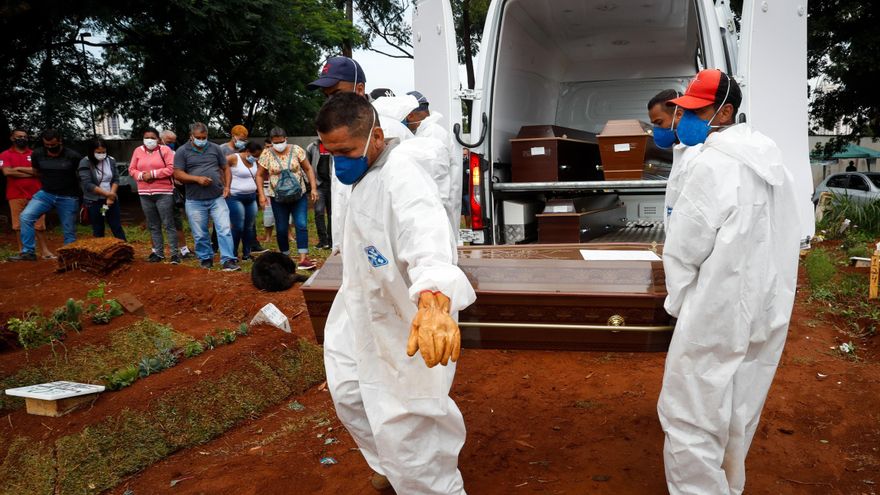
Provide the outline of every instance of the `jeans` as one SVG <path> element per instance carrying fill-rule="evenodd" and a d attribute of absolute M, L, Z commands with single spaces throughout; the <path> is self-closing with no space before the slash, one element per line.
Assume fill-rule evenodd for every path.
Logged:
<path fill-rule="evenodd" d="M 205 200 L 186 200 L 186 212 L 194 240 L 196 256 L 203 261 L 213 259 L 214 253 L 211 244 L 211 236 L 208 230 L 208 220 L 212 219 L 217 233 L 221 262 L 233 261 L 236 259 L 233 249 L 233 240 L 231 235 L 229 210 L 223 196 L 218 196 L 217 198 Z"/>
<path fill-rule="evenodd" d="M 76 238 L 76 220 L 79 208 L 79 198 L 73 197 L 56 195 L 40 190 L 32 198 L 20 215 L 22 251 L 26 253 L 35 253 L 35 223 L 41 216 L 54 208 L 58 215 L 62 226 L 65 245 L 74 242 Z"/>
<path fill-rule="evenodd" d="M 102 199 L 95 201 L 85 200 L 85 204 L 88 209 L 89 219 L 91 223 L 93 235 L 95 237 L 104 237 L 105 233 L 105 219 L 115 238 L 125 241 L 127 240 L 121 224 L 120 208 L 118 202 L 114 202 L 109 208 L 103 216 L 102 213 L 102 208 L 106 203 L 106 199 Z"/>
<path fill-rule="evenodd" d="M 170 255 L 177 254 L 178 248 L 177 236 L 174 219 L 174 207 L 173 196 L 170 194 L 158 194 L 154 195 L 141 195 L 140 200 L 150 232 L 153 252 L 159 256 L 164 258 L 164 244 L 162 230 L 164 229 L 168 244 L 170 248 Z"/>
<path fill-rule="evenodd" d="M 285 254 L 289 254 L 290 249 L 288 237 L 289 223 L 290 216 L 293 215 L 296 232 L 296 241 L 298 253 L 303 254 L 308 252 L 308 234 L 307 225 L 308 203 L 308 195 L 304 194 L 300 199 L 292 203 L 285 203 L 277 202 L 274 198 L 270 198 L 275 223 L 277 242 L 280 251 Z"/>
<path fill-rule="evenodd" d="M 241 244 L 242 250 L 242 258 L 249 257 L 253 244 L 255 229 L 254 229 L 257 210 L 257 196 L 255 192 L 249 194 L 231 195 L 225 199 L 229 210 L 230 223 L 233 242 L 233 253 L 237 255 L 239 244 Z"/>
<path fill-rule="evenodd" d="M 329 181 L 325 181 L 327 186 L 322 185 L 317 187 L 318 199 L 314 205 L 316 227 L 320 245 L 332 245 L 332 239 L 329 233 L 332 232 L 331 223 L 331 197 Z M 326 222 L 325 219 L 325 212 L 326 214 Z"/>

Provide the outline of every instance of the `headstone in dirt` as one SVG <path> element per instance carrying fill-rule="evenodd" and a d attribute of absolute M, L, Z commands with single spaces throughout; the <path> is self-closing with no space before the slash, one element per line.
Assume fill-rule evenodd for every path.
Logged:
<path fill-rule="evenodd" d="M 78 269 L 97 275 L 107 275 L 121 266 L 132 262 L 134 258 L 134 250 L 132 246 L 121 240 L 109 237 L 78 240 L 59 249 L 58 253 L 59 271 L 66 271 Z"/>
<path fill-rule="evenodd" d="M 145 312 L 143 304 L 133 295 L 130 293 L 123 293 L 116 297 L 116 299 L 128 313 L 145 316 Z"/>
<path fill-rule="evenodd" d="M 249 325 L 261 324 L 265 323 L 276 327 L 287 333 L 291 333 L 291 331 L 288 318 L 272 303 L 268 303 L 257 313 L 251 321 Z"/>
<path fill-rule="evenodd" d="M 54 417 L 61 416 L 70 412 L 82 405 L 96 399 L 98 394 L 105 390 L 104 386 L 65 381 L 59 381 L 5 390 L 5 393 L 10 396 L 23 397 L 26 402 L 26 409 L 29 414 Z"/>

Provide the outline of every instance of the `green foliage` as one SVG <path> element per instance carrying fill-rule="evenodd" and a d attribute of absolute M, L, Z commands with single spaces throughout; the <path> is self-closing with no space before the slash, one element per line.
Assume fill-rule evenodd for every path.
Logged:
<path fill-rule="evenodd" d="M 854 200 L 851 196 L 844 194 L 833 194 L 830 204 L 823 217 L 822 222 L 816 227 L 827 232 L 827 238 L 843 238 L 859 239 L 868 242 L 880 236 L 880 200 L 865 203 Z M 850 227 L 843 233 L 839 233 L 846 219 L 850 220 Z"/>
<path fill-rule="evenodd" d="M 88 305 L 88 310 L 92 315 L 92 322 L 96 324 L 109 324 L 112 319 L 123 315 L 124 311 L 120 303 L 114 299 L 105 299 L 105 292 L 106 282 L 100 282 L 97 288 L 88 291 L 87 296 L 88 300 L 94 300 Z"/>
<path fill-rule="evenodd" d="M 817 248 L 810 251 L 807 255 L 804 261 L 805 268 L 811 287 L 815 288 L 824 286 L 830 282 L 836 273 L 836 269 L 830 255 L 825 250 Z"/>
<path fill-rule="evenodd" d="M 41 443 L 34 442 L 24 437 L 15 437 L 8 446 L 6 457 L 0 467 L 0 495 L 18 495 L 23 494 L 50 495 L 54 493 L 54 484 L 55 464 L 51 450 Z"/>
<path fill-rule="evenodd" d="M 151 374 L 160 372 L 175 365 L 177 362 L 177 356 L 169 349 L 161 349 L 156 355 L 142 358 L 138 365 L 138 376 L 141 378 L 145 377 Z"/>
<path fill-rule="evenodd" d="M 43 317 L 38 307 L 31 309 L 22 319 L 12 318 L 7 321 L 7 328 L 17 334 L 18 342 L 24 349 L 31 350 L 47 344 L 53 344 L 62 340 L 68 330 L 80 331 L 81 327 L 80 318 L 82 311 L 82 303 L 69 298 L 65 305 L 54 310 L 49 318 Z"/>
<path fill-rule="evenodd" d="M 205 349 L 213 349 L 220 344 L 219 340 L 214 335 L 210 334 L 206 334 L 203 339 Z"/>
<path fill-rule="evenodd" d="M 880 32 L 876 28 L 880 19 L 880 13 L 875 3 L 856 0 L 841 0 L 833 2 L 811 1 L 808 6 L 807 42 L 809 79 L 822 81 L 821 87 L 813 87 L 811 110 L 814 131 L 825 129 L 849 129 L 848 133 L 832 143 L 828 151 L 839 149 L 847 142 L 856 142 L 861 137 L 880 137 L 880 120 L 875 109 L 880 108 L 880 94 L 875 90 L 876 68 L 880 59 Z"/>
<path fill-rule="evenodd" d="M 183 349 L 183 353 L 184 357 L 188 358 L 197 356 L 204 352 L 205 349 L 201 341 L 194 340 L 189 342 L 185 345 Z"/>
<path fill-rule="evenodd" d="M 241 323 L 236 331 L 236 333 L 240 336 L 244 336 L 248 335 L 249 329 L 248 330 L 248 325 L 245 323 Z"/>
<path fill-rule="evenodd" d="M 229 344 L 233 343 L 236 339 L 237 335 L 235 331 L 231 330 L 225 330 L 220 333 L 219 337 L 221 344 Z"/>
<path fill-rule="evenodd" d="M 139 377 L 139 367 L 134 365 L 129 365 L 112 372 L 105 380 L 106 386 L 112 390 L 119 390 L 129 386 L 135 382 Z"/>

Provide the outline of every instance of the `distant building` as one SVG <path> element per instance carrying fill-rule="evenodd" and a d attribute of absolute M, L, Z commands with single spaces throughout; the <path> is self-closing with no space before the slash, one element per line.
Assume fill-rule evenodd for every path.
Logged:
<path fill-rule="evenodd" d="M 100 120 L 96 122 L 96 131 L 98 135 L 103 137 L 120 136 L 120 117 L 117 115 L 105 115 Z"/>

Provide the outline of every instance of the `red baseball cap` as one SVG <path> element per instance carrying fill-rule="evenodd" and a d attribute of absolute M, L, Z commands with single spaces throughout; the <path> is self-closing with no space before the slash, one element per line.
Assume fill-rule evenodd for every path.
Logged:
<path fill-rule="evenodd" d="M 666 103 L 668 106 L 677 105 L 685 109 L 694 110 L 706 107 L 716 102 L 716 96 L 718 92 L 719 85 L 723 76 L 721 71 L 717 69 L 707 69 L 699 72 L 689 85 L 684 95 L 678 98 L 670 100 Z"/>

